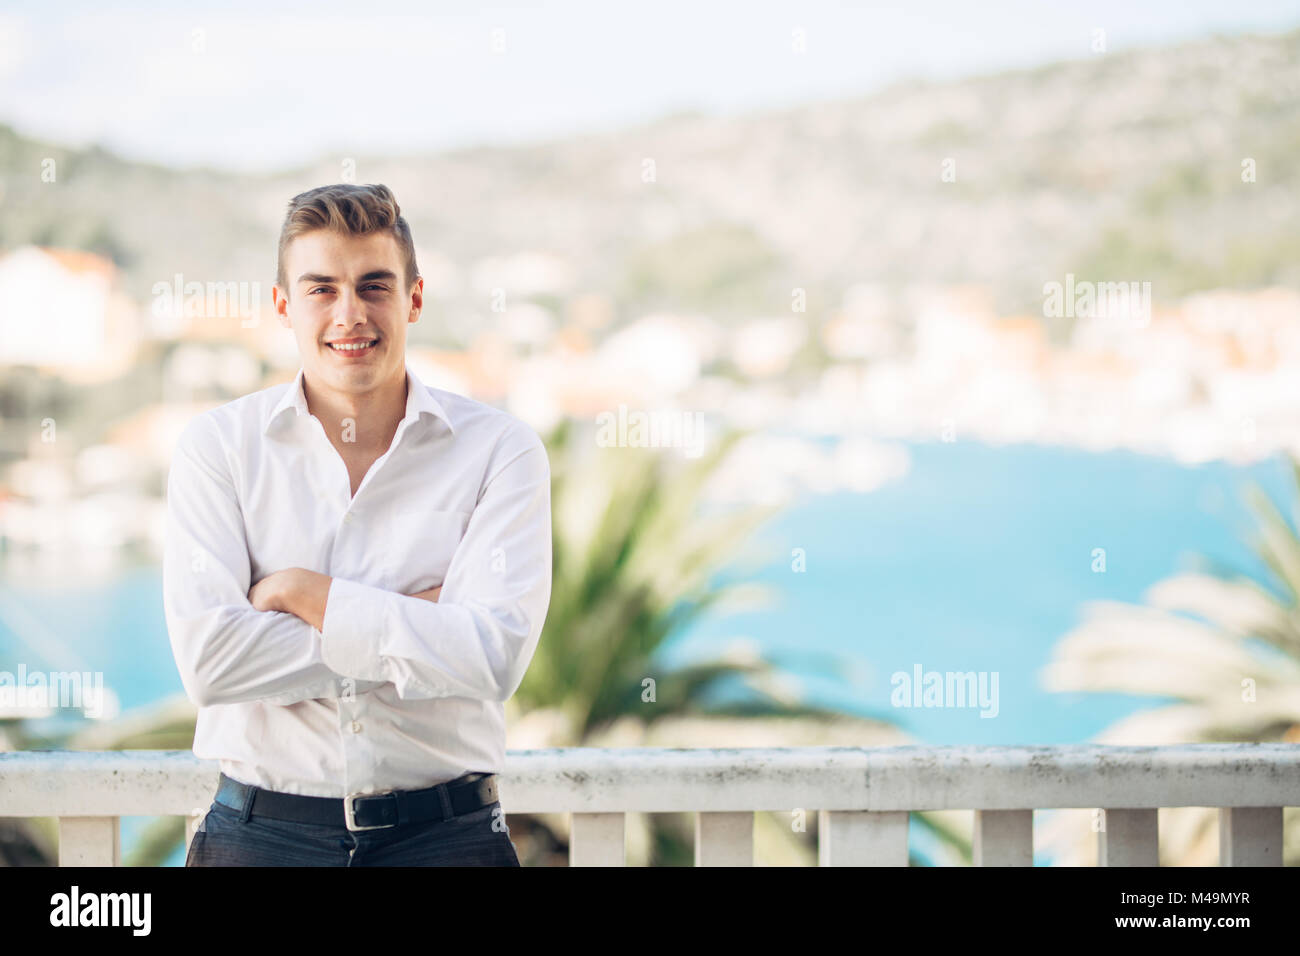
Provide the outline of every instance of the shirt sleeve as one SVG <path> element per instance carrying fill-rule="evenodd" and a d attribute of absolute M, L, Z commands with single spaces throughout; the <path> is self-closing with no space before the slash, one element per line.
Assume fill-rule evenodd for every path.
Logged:
<path fill-rule="evenodd" d="M 324 659 L 334 670 L 373 680 L 393 682 L 400 698 L 467 697 L 505 702 L 519 686 L 536 648 L 549 604 L 552 572 L 550 469 L 545 446 L 532 430 L 522 425 L 505 453 L 506 463 L 492 470 L 451 560 L 436 603 L 336 577 L 330 583 L 322 627 Z"/>
<path fill-rule="evenodd" d="M 290 613 L 257 611 L 248 600 L 251 572 L 241 510 L 216 429 L 208 415 L 202 415 L 184 430 L 175 452 L 168 477 L 166 533 L 163 566 L 164 612 L 171 645 L 185 692 L 199 707 L 256 700 L 287 705 L 312 698 L 345 697 L 374 689 L 380 684 L 335 672 L 322 659 L 319 631 Z"/>

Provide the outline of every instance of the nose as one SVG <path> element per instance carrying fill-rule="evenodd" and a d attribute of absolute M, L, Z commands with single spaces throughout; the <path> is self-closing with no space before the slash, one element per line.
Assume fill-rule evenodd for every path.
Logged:
<path fill-rule="evenodd" d="M 355 325 L 365 323 L 366 317 L 364 302 L 353 290 L 345 286 L 340 291 L 335 303 L 334 324 L 346 330 L 352 329 Z"/>

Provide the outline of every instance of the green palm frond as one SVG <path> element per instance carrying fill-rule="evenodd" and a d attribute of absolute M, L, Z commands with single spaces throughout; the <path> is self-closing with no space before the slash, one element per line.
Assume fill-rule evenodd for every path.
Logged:
<path fill-rule="evenodd" d="M 660 684 L 677 682 L 677 675 L 651 663 L 660 646 L 718 603 L 742 593 L 762 598 L 762 589 L 716 582 L 710 577 L 738 553 L 756 528 L 775 513 L 775 508 L 741 509 L 709 515 L 699 514 L 700 492 L 745 431 L 729 431 L 704 454 L 681 467 L 670 468 L 669 455 L 640 448 L 578 449 L 579 432 L 568 423 L 552 434 L 553 509 L 555 514 L 552 597 L 546 625 L 532 664 L 518 692 L 522 707 L 557 707 L 571 716 L 575 743 L 592 730 L 629 713 L 640 713 L 642 681 L 654 672 Z M 692 692 L 703 685 L 693 681 L 686 685 Z"/>
<path fill-rule="evenodd" d="M 1251 485 L 1247 491 L 1248 501 L 1257 518 L 1257 525 L 1260 539 L 1255 550 L 1285 588 L 1293 604 L 1300 591 L 1300 540 L 1296 539 L 1295 531 L 1268 495 L 1257 485 Z"/>
<path fill-rule="evenodd" d="M 925 811 L 914 811 L 911 815 L 911 819 L 939 840 L 942 844 L 950 849 L 967 865 L 973 865 L 973 845 L 970 838 L 934 813 Z"/>
<path fill-rule="evenodd" d="M 1162 699 L 1155 707 L 1129 715 L 1098 736 L 1105 743 L 1142 744 L 1300 740 L 1300 613 L 1296 610 L 1300 588 L 1300 539 L 1294 514 L 1300 501 L 1300 462 L 1291 457 L 1289 470 L 1293 484 L 1291 518 L 1256 484 L 1248 485 L 1244 497 L 1255 519 L 1249 545 L 1269 575 L 1264 581 L 1235 572 L 1178 574 L 1157 583 L 1147 593 L 1145 606 L 1099 601 L 1088 604 L 1083 622 L 1060 639 L 1042 676 L 1045 687 L 1054 691 L 1119 692 Z M 1178 859 L 1191 851 L 1191 842 L 1169 850 Z M 1300 834 L 1287 831 L 1287 845 L 1300 845 Z M 1210 860 L 1182 860 L 1205 866 Z M 1293 852 L 1286 864 L 1298 862 Z M 1196 852 L 1207 853 L 1203 841 Z"/>

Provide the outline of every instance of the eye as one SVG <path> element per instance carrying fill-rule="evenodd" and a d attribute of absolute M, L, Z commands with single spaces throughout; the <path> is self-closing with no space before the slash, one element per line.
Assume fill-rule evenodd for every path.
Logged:
<path fill-rule="evenodd" d="M 323 290 L 327 292 L 330 291 L 328 287 L 323 286 L 319 286 L 311 289 L 308 293 L 309 295 L 321 290 Z"/>

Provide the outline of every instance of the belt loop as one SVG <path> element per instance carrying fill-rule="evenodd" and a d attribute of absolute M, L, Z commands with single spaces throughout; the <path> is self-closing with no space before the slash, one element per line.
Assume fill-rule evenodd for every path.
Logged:
<path fill-rule="evenodd" d="M 449 819 L 454 816 L 452 804 L 449 795 L 449 789 L 446 783 L 437 785 L 436 789 L 442 805 L 444 820 Z"/>
<path fill-rule="evenodd" d="M 408 806 L 406 800 L 406 793 L 401 790 L 395 790 L 393 794 L 396 806 L 397 824 L 400 826 L 407 823 L 409 818 Z"/>
<path fill-rule="evenodd" d="M 251 813 L 257 790 L 256 786 L 241 784 L 240 793 L 242 802 L 240 820 L 241 823 L 247 823 Z"/>

